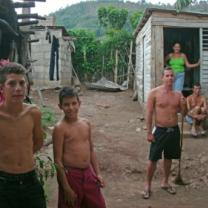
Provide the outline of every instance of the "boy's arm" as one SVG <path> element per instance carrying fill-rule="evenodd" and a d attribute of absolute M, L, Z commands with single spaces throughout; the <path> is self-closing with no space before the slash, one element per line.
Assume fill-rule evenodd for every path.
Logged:
<path fill-rule="evenodd" d="M 64 168 L 63 159 L 63 147 L 64 137 L 64 133 L 63 129 L 59 126 L 55 126 L 52 137 L 53 143 L 53 147 L 54 161 L 56 166 L 57 172 L 57 176 L 59 184 L 62 188 L 63 189 L 65 202 L 70 206 L 72 206 L 74 203 L 76 199 L 76 195 L 70 186 L 67 180 Z"/>
<path fill-rule="evenodd" d="M 38 151 L 43 146 L 43 142 L 44 132 L 41 125 L 41 113 L 39 109 L 35 107 L 31 110 L 34 121 L 33 138 L 33 151 L 34 153 Z"/>
<path fill-rule="evenodd" d="M 89 129 L 89 140 L 90 144 L 91 158 L 91 164 L 95 173 L 96 173 L 96 175 L 100 183 L 101 187 L 104 187 L 104 182 L 102 177 L 100 171 L 97 159 L 96 154 L 94 150 L 94 146 L 91 138 L 91 126 L 89 122 L 88 121 Z"/>

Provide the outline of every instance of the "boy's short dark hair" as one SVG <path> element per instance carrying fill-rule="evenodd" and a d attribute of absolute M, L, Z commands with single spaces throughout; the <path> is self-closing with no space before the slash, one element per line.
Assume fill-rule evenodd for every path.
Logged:
<path fill-rule="evenodd" d="M 201 86 L 199 82 L 197 82 L 193 84 L 193 89 L 196 85 L 196 87 L 200 87 L 201 89 Z"/>
<path fill-rule="evenodd" d="M 6 80 L 6 76 L 10 74 L 14 74 L 25 75 L 26 73 L 26 69 L 20 64 L 13 62 L 11 62 L 4 65 L 5 66 L 0 67 L 0 84 L 4 84 Z"/>
<path fill-rule="evenodd" d="M 70 87 L 64 87 L 60 90 L 59 95 L 59 103 L 62 104 L 64 98 L 69 97 L 76 97 L 79 102 L 80 100 L 77 92 L 74 88 Z"/>

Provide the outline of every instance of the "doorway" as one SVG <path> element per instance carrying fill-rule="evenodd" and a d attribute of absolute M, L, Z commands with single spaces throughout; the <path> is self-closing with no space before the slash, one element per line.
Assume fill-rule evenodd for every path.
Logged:
<path fill-rule="evenodd" d="M 190 63 L 197 63 L 200 58 L 200 50 L 199 33 L 199 29 L 197 28 L 164 28 L 164 58 L 170 52 L 171 54 L 174 43 L 179 42 L 181 45 L 181 51 L 186 54 L 187 57 Z M 190 94 L 193 84 L 197 82 L 200 82 L 200 67 L 196 67 L 198 68 L 186 69 L 185 73 L 184 92 L 186 94 Z"/>

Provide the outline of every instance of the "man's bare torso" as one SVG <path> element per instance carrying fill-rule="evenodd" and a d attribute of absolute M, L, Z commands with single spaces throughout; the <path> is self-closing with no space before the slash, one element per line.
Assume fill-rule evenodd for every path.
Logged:
<path fill-rule="evenodd" d="M 33 140 L 32 136 L 34 124 L 33 118 L 31 112 L 34 107 L 35 106 L 31 106 L 23 104 L 23 110 L 17 116 L 13 116 L 5 111 L 5 110 L 2 104 L 0 107 L 0 164 L 0 171 L 12 173 L 22 173 L 30 171 L 34 169 L 33 148 Z"/>
<path fill-rule="evenodd" d="M 180 95 L 178 92 L 170 91 L 166 92 L 163 88 L 164 87 L 159 87 L 157 88 L 156 88 L 154 93 L 155 107 L 155 124 L 156 126 L 165 127 L 172 127 L 177 125 L 178 121 L 177 113 L 179 112 L 180 108 Z"/>
<path fill-rule="evenodd" d="M 77 119 L 79 120 L 75 122 L 70 124 L 66 122 L 62 122 L 61 124 L 64 131 L 63 152 L 63 165 L 66 166 L 81 168 L 85 168 L 89 166 L 90 164 L 91 153 L 90 146 L 90 127 L 87 121 L 83 119 Z"/>

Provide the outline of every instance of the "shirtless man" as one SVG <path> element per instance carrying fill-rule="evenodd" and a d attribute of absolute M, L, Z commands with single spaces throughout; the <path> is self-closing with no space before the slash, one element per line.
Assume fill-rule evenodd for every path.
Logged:
<path fill-rule="evenodd" d="M 25 70 L 22 65 L 15 63 L 9 63 L 0 68 L 0 89 L 4 97 L 4 102 L 0 104 L 0 179 L 0 207 L 5 208 L 14 208 L 18 207 L 25 208 L 45 208 L 46 204 L 42 187 L 36 176 L 35 167 L 35 163 L 33 155 L 36 151 L 40 149 L 43 143 L 43 131 L 41 127 L 41 113 L 37 107 L 31 105 L 23 104 L 26 89 L 25 74 Z"/>
<path fill-rule="evenodd" d="M 148 97 L 147 104 L 146 122 L 147 130 L 147 141 L 151 143 L 149 158 L 147 169 L 147 176 L 146 180 L 145 189 L 143 193 L 143 198 L 146 199 L 150 198 L 151 194 L 151 185 L 153 176 L 156 169 L 157 162 L 162 156 L 162 151 L 164 154 L 164 178 L 161 184 L 161 188 L 172 194 L 176 193 L 175 189 L 170 185 L 168 181 L 172 163 L 172 159 L 179 159 L 181 151 L 180 146 L 180 131 L 178 125 L 178 112 L 185 113 L 186 109 L 186 103 L 184 98 L 180 92 L 175 91 L 174 92 L 172 88 L 174 80 L 174 73 L 170 68 L 166 68 L 163 73 L 162 79 L 163 83 L 162 85 L 151 90 Z M 154 116 L 154 123 L 155 127 L 153 129 L 153 114 Z"/>
<path fill-rule="evenodd" d="M 105 208 L 105 203 L 102 195 L 100 189 L 104 184 L 98 165 L 91 138 L 91 129 L 89 121 L 78 116 L 80 105 L 80 101 L 78 96 L 74 89 L 65 86 L 59 93 L 59 107 L 64 113 L 64 117 L 56 125 L 54 129 L 53 136 L 54 158 L 57 168 L 57 175 L 59 186 L 59 193 L 58 208 L 80 208 L 81 206 L 93 208 Z"/>
<path fill-rule="evenodd" d="M 203 125 L 203 121 L 206 119 L 207 115 L 207 106 L 205 97 L 201 95 L 201 87 L 199 83 L 195 83 L 193 87 L 193 91 L 192 95 L 188 96 L 187 99 L 187 106 L 188 112 L 186 118 L 187 122 L 191 124 L 192 125 L 191 132 L 192 136 L 196 137 L 201 134 L 202 135 L 204 135 L 206 133 L 202 125 Z"/>

